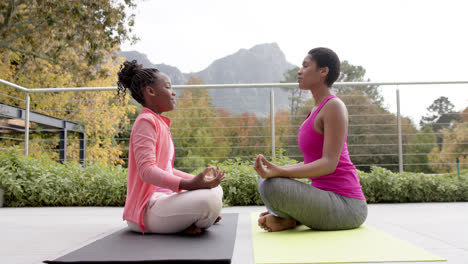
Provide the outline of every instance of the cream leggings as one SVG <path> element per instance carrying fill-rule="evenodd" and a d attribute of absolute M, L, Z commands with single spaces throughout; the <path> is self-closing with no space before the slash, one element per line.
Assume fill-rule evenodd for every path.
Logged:
<path fill-rule="evenodd" d="M 145 226 L 145 233 L 175 233 L 183 231 L 193 224 L 198 227 L 203 228 L 208 228 L 213 224 L 219 215 L 222 207 L 222 199 L 223 193 L 222 188 L 219 186 L 212 189 L 204 189 L 170 194 L 158 193 L 154 193 L 150 199 L 144 213 L 143 218 Z M 126 221 L 131 231 L 142 232 L 136 223 Z"/>

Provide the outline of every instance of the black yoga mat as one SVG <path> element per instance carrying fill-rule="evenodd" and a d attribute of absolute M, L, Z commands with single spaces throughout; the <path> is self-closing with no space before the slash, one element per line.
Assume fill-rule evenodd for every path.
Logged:
<path fill-rule="evenodd" d="M 159 264 L 164 263 L 231 263 L 236 236 L 237 222 L 238 214 L 223 214 L 221 221 L 208 229 L 200 235 L 193 236 L 180 234 L 163 235 L 153 234 L 141 234 L 135 233 L 125 228 L 92 243 L 68 254 L 53 260 L 47 260 L 43 263 L 79 263 L 83 264 L 100 263 L 155 263 Z"/>

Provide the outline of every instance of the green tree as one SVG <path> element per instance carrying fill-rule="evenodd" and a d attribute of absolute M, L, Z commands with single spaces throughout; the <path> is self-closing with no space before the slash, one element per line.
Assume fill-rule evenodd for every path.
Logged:
<path fill-rule="evenodd" d="M 369 78 L 365 79 L 366 70 L 362 66 L 350 64 L 347 60 L 343 60 L 341 64 L 340 74 L 337 82 L 369 82 L 370 80 Z M 380 93 L 378 86 L 368 85 L 362 86 L 346 86 L 334 87 L 338 94 L 344 94 L 350 91 L 359 91 L 372 99 L 372 103 L 382 106 L 383 98 Z"/>
<path fill-rule="evenodd" d="M 410 143 L 406 148 L 407 153 L 404 157 L 404 164 L 422 164 L 420 165 L 409 165 L 405 166 L 404 170 L 407 171 L 417 172 L 432 173 L 433 171 L 429 163 L 429 159 L 428 155 L 432 152 L 437 143 L 437 139 L 435 134 L 430 126 L 426 126 L 414 136 Z"/>
<path fill-rule="evenodd" d="M 461 169 L 468 168 L 468 146 L 468 125 L 465 123 L 459 123 L 455 122 L 453 126 L 449 128 L 445 128 L 441 130 L 442 135 L 444 143 L 441 148 L 434 148 L 432 152 L 429 156 L 429 161 L 430 159 L 432 169 L 437 172 L 447 172 L 456 170 L 456 159 L 459 158 L 460 165 Z"/>
<path fill-rule="evenodd" d="M 461 121 L 460 114 L 454 111 L 454 106 L 447 97 L 441 96 L 432 103 L 427 109 L 429 113 L 421 118 L 420 125 L 422 127 L 431 126 L 431 127 L 435 133 L 438 133 L 443 129 L 451 127 L 453 121 Z M 443 135 L 437 134 L 437 141 L 439 150 L 442 150 L 443 139 Z"/>
<path fill-rule="evenodd" d="M 221 138 L 217 138 L 218 131 L 223 130 L 221 122 L 216 118 L 216 111 L 210 95 L 207 89 L 185 89 L 179 96 L 176 110 L 168 113 L 168 117 L 174 122 L 171 125 L 171 132 L 174 140 L 176 157 L 174 167 L 187 171 L 192 171 L 196 168 L 206 166 L 210 160 L 205 157 L 225 157 L 229 152 L 229 143 Z M 203 84 L 202 80 L 191 76 L 187 84 Z"/>
<path fill-rule="evenodd" d="M 224 109 L 220 109 L 218 112 L 218 116 L 224 127 L 230 127 L 225 130 L 223 134 L 217 134 L 220 136 L 226 136 L 226 140 L 228 142 L 230 149 L 229 157 L 243 157 L 254 156 L 259 153 L 265 153 L 266 150 L 265 145 L 266 137 L 257 137 L 266 134 L 263 127 L 264 121 L 256 117 L 255 114 L 246 112 L 238 115 L 232 115 Z"/>
<path fill-rule="evenodd" d="M 119 156 L 123 163 L 122 164 L 125 168 L 128 167 L 128 158 L 129 142 L 133 125 L 134 122 L 141 111 L 142 110 L 142 106 L 132 98 L 128 101 L 128 105 L 135 111 L 127 111 L 125 119 L 128 122 L 121 122 L 120 128 L 118 132 L 115 137 L 116 137 L 116 141 L 121 147 L 121 152 L 120 156 Z"/>
<path fill-rule="evenodd" d="M 468 107 L 466 107 L 460 114 L 461 122 L 466 123 L 468 123 Z"/>
<path fill-rule="evenodd" d="M 309 91 L 305 91 L 298 88 L 283 88 L 283 90 L 287 90 L 290 94 L 289 96 L 290 104 L 290 114 L 292 117 L 298 114 L 299 109 L 300 107 L 303 103 L 305 99 L 305 94 Z M 284 80 L 280 82 L 282 83 L 293 83 L 297 82 L 297 73 L 300 69 L 299 67 L 295 67 L 295 68 L 289 70 L 284 73 Z"/>
<path fill-rule="evenodd" d="M 45 87 L 109 86 L 115 84 L 115 76 L 122 61 L 116 57 L 121 41 L 133 39 L 130 34 L 134 16 L 127 16 L 127 7 L 135 7 L 132 0 L 117 1 L 109 0 L 87 1 L 60 1 L 56 0 L 42 1 L 12 1 L 0 1 L 0 78 L 4 79 L 29 88 Z M 134 107 L 124 102 L 116 100 L 114 92 L 90 92 L 74 93 L 31 93 L 31 110 L 50 115 L 59 118 L 81 123 L 85 127 L 87 136 L 87 159 L 110 163 L 120 163 L 121 147 L 114 138 L 123 125 L 128 124 L 127 113 L 134 111 Z M 45 129 L 37 126 L 31 131 L 30 152 L 31 156 L 56 158 L 58 154 L 55 150 L 59 135 L 42 133 Z M 2 92 L 7 95 L 2 97 L 2 102 L 25 108 L 25 102 L 11 97 L 25 98 L 25 93 L 3 85 Z M 78 141 L 74 140 L 75 135 L 70 135 L 68 158 L 73 159 L 78 156 Z M 10 144 L 3 140 L 0 144 Z"/>
<path fill-rule="evenodd" d="M 107 74 L 105 70 L 94 69 L 108 58 L 110 51 L 116 49 L 125 40 L 137 40 L 130 34 L 134 21 L 134 15 L 127 15 L 127 9 L 135 7 L 134 0 L 117 1 L 113 0 L 103 0 L 93 1 L 89 0 L 77 1 L 43 0 L 31 1 L 17 0 L 0 1 L 0 53 L 4 64 L 10 66 L 11 70 L 10 78 L 16 82 L 19 74 L 30 73 L 30 67 L 34 67 L 38 60 L 43 60 L 54 65 L 60 65 L 61 71 L 71 72 L 77 75 L 75 79 L 81 85 L 88 80 Z"/>
<path fill-rule="evenodd" d="M 429 113 L 421 118 L 421 122 L 420 123 L 421 127 L 431 126 L 435 132 L 437 132 L 442 129 L 450 127 L 452 121 L 461 121 L 460 114 L 454 111 L 454 106 L 447 97 L 441 96 L 432 103 L 427 109 Z"/>
<path fill-rule="evenodd" d="M 286 134 L 279 133 L 278 129 L 276 129 L 276 137 L 275 142 L 278 147 L 284 147 L 286 155 L 298 159 L 302 159 L 302 155 L 297 146 L 297 137 L 293 136 L 298 130 L 298 128 L 307 113 L 303 113 L 304 105 L 307 99 L 307 94 L 311 92 L 309 91 L 302 90 L 298 88 L 282 88 L 290 93 L 289 98 L 290 102 L 289 109 L 289 116 L 286 117 L 287 113 L 283 111 L 277 111 L 275 123 L 276 127 L 283 125 L 285 120 L 289 121 L 290 129 L 283 129 Z M 283 83 L 292 83 L 297 82 L 297 72 L 301 69 L 298 67 L 289 70 L 284 73 L 284 78 Z M 268 141 L 268 146 L 270 146 L 272 142 Z M 270 134 L 269 130 L 264 133 Z M 267 122 L 270 122 L 268 118 Z"/>
<path fill-rule="evenodd" d="M 85 129 L 87 140 L 87 160 L 112 164 L 123 163 L 119 158 L 122 154 L 122 142 L 116 141 L 114 137 L 123 129 L 129 125 L 128 113 L 134 113 L 136 106 L 128 103 L 129 98 L 128 96 L 123 100 L 117 99 L 115 91 L 89 91 L 87 92 L 31 93 L 31 111 L 39 112 L 47 115 L 81 124 Z M 60 136 L 56 133 L 46 133 L 48 128 L 45 127 L 41 129 L 37 124 L 31 131 L 30 142 L 30 155 L 34 157 L 46 159 L 58 159 L 58 152 L 53 150 L 57 148 Z M 110 86 L 115 82 L 115 77 L 119 68 L 119 64 L 117 60 L 116 62 L 100 65 L 104 68 L 112 73 L 107 77 L 90 81 L 86 84 L 93 87 Z M 68 149 L 67 160 L 78 160 L 79 156 L 79 143 L 76 135 L 70 133 L 67 147 Z M 66 75 L 64 79 L 57 77 L 52 78 L 46 83 L 54 84 L 63 82 L 66 87 Z M 0 144 L 9 145 L 11 144 L 3 140 Z M 16 141 L 15 144 L 23 148 L 23 143 L 18 144 Z M 21 138 L 25 135 L 17 135 Z"/>

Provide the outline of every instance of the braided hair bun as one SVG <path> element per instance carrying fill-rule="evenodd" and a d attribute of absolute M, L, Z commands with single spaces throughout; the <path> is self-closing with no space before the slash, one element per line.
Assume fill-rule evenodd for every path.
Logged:
<path fill-rule="evenodd" d="M 144 105 L 143 89 L 149 85 L 153 85 L 157 78 L 157 74 L 159 70 L 152 68 L 144 68 L 140 63 L 139 65 L 135 59 L 131 61 L 126 61 L 121 65 L 120 70 L 117 75 L 118 75 L 117 88 L 118 86 L 118 95 L 126 96 L 126 89 L 130 90 L 131 96 L 138 102 L 142 105 Z"/>

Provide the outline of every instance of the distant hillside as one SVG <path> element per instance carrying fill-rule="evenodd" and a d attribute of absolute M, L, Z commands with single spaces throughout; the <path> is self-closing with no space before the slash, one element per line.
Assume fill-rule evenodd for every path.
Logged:
<path fill-rule="evenodd" d="M 124 51 L 120 52 L 121 56 L 129 60 L 135 59 L 146 67 L 153 67 L 157 68 L 171 77 L 173 84 L 185 84 L 191 75 L 202 79 L 204 83 L 209 84 L 254 83 L 273 83 L 283 81 L 283 74 L 288 70 L 295 66 L 287 62 L 284 54 L 276 43 L 270 43 L 257 45 L 249 49 L 241 49 L 237 52 L 231 55 L 216 60 L 205 69 L 199 72 L 189 73 L 182 73 L 178 68 L 164 64 L 154 64 L 148 59 L 146 55 L 135 51 Z M 269 110 L 269 89 L 262 89 L 255 88 L 251 89 L 211 89 L 210 93 L 216 106 L 226 108 L 232 113 L 253 112 L 260 116 L 264 116 Z M 288 105 L 288 93 L 280 89 L 275 89 L 276 93 L 275 100 L 276 107 L 286 108 Z"/>
<path fill-rule="evenodd" d="M 128 60 L 136 60 L 145 67 L 151 67 L 156 68 L 161 71 L 165 73 L 170 77 L 173 84 L 184 84 L 188 81 L 187 80 L 182 72 L 177 68 L 169 65 L 163 64 L 153 64 L 147 57 L 147 55 L 140 53 L 136 51 L 122 51 L 119 53 L 121 57 L 125 57 Z"/>
<path fill-rule="evenodd" d="M 249 49 L 240 49 L 238 52 L 215 61 L 205 69 L 200 72 L 185 74 L 187 76 L 193 75 L 197 77 L 201 77 L 205 83 L 210 84 L 245 83 L 265 83 L 278 82 L 282 80 L 285 72 L 295 66 L 287 62 L 284 54 L 275 42 L 270 44 L 263 44 L 257 45 Z"/>

